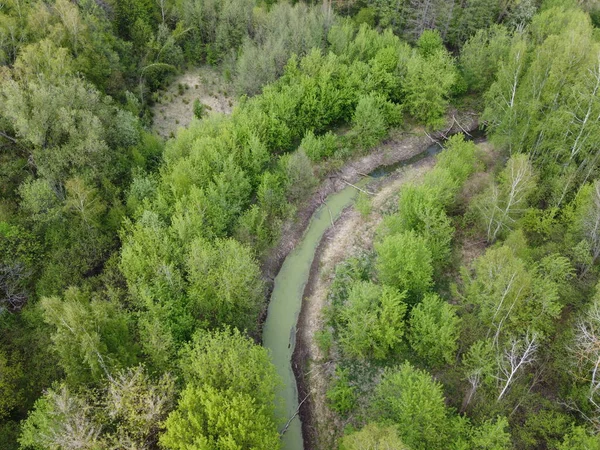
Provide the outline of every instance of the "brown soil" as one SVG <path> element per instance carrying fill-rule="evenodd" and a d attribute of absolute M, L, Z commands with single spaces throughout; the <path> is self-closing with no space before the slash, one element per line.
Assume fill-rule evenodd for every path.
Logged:
<path fill-rule="evenodd" d="M 209 66 L 203 66 L 189 71 L 175 78 L 166 90 L 159 92 L 159 99 L 152 108 L 154 116 L 153 127 L 159 135 L 166 139 L 175 134 L 180 127 L 186 128 L 193 118 L 193 103 L 197 99 L 203 104 L 208 114 L 217 113 L 230 114 L 234 105 L 234 99 L 230 96 L 233 92 L 232 86 L 225 82 L 222 75 L 216 70 Z M 180 94 L 179 85 L 184 87 Z"/>
<path fill-rule="evenodd" d="M 394 164 L 408 159 L 426 150 L 432 142 L 457 132 L 475 130 L 478 126 L 478 115 L 469 112 L 461 113 L 454 111 L 449 117 L 446 129 L 430 134 L 423 132 L 419 134 L 405 132 L 399 133 L 366 156 L 355 159 L 336 172 L 329 175 L 311 197 L 298 211 L 294 220 L 285 223 L 282 232 L 283 239 L 264 260 L 262 266 L 264 276 L 270 291 L 275 277 L 288 254 L 299 242 L 313 214 L 327 196 L 344 188 L 350 183 L 354 184 L 361 178 L 380 167 Z M 293 359 L 293 367 L 298 383 L 299 397 L 304 398 L 314 380 L 305 378 L 310 371 L 309 362 L 319 360 L 318 350 L 312 341 L 312 336 L 320 322 L 320 313 L 325 293 L 321 293 L 321 300 L 308 300 L 303 303 L 297 327 L 299 331 Z M 324 402 L 325 379 L 322 375 L 318 381 L 314 381 L 318 394 L 311 395 L 300 408 L 300 412 L 306 449 L 327 448 L 320 446 L 325 443 L 319 435 L 319 424 L 325 424 L 328 412 Z M 353 228 L 356 218 L 352 211 L 346 210 L 334 227 L 328 231 L 317 250 L 304 296 L 310 298 L 317 288 L 315 284 L 318 277 L 320 260 L 334 262 L 340 257 L 333 254 L 323 255 L 325 247 L 335 232 L 337 246 L 344 248 L 339 242 L 343 234 L 336 235 L 343 230 L 347 235 L 355 234 Z M 406 182 L 406 177 L 398 174 L 397 178 L 387 179 L 383 191 L 374 200 L 376 207 L 378 202 L 397 191 L 393 184 Z M 360 234 L 366 239 L 372 239 L 376 223 L 370 220 L 364 223 L 371 228 Z M 325 375 L 327 370 L 333 369 L 321 363 L 321 368 L 313 372 Z M 431 163 L 426 159 L 411 167 L 416 170 Z"/>
<path fill-rule="evenodd" d="M 313 338 L 315 332 L 323 328 L 322 310 L 327 304 L 327 297 L 330 285 L 333 280 L 336 265 L 362 249 L 372 248 L 376 231 L 383 218 L 381 210 L 384 205 L 396 199 L 401 186 L 408 182 L 421 178 L 434 164 L 434 157 L 429 157 L 394 173 L 384 180 L 368 186 L 369 191 L 375 193 L 371 200 L 372 211 L 366 219 L 352 207 L 347 208 L 342 215 L 325 234 L 316 252 L 308 282 L 304 292 L 304 300 L 297 326 L 297 341 L 294 356 L 294 369 L 298 383 L 300 398 L 304 398 L 310 392 L 301 415 L 306 449 L 332 448 L 344 426 L 337 415 L 326 406 L 326 394 L 328 383 L 335 370 L 335 366 L 320 349 Z"/>

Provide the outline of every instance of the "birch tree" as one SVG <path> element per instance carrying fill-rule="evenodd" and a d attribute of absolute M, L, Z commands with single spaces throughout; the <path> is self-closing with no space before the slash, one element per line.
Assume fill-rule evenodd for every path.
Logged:
<path fill-rule="evenodd" d="M 498 373 L 496 376 L 500 392 L 497 398 L 498 402 L 502 399 L 526 367 L 534 363 L 537 355 L 536 354 L 539 344 L 537 334 L 528 330 L 525 336 L 521 338 L 512 338 L 508 346 L 498 356 Z"/>
<path fill-rule="evenodd" d="M 589 307 L 577 321 L 575 327 L 575 336 L 570 350 L 574 360 L 575 368 L 575 374 L 579 380 L 587 385 L 587 399 L 592 406 L 595 413 L 591 420 L 596 429 L 600 429 L 600 288 L 599 284 L 596 295 Z"/>
<path fill-rule="evenodd" d="M 527 155 L 519 154 L 511 157 L 508 161 L 506 167 L 501 174 L 498 184 L 494 183 L 476 200 L 475 204 L 484 225 L 488 242 L 494 242 L 501 233 L 505 233 L 513 229 L 517 220 L 525 211 L 528 206 L 528 198 L 536 187 L 536 176 Z"/>

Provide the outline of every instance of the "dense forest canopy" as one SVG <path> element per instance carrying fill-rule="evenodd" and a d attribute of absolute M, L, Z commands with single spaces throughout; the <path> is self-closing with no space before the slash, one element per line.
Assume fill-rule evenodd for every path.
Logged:
<path fill-rule="evenodd" d="M 278 377 L 267 350 L 259 345 L 270 285 L 263 267 L 315 189 L 349 161 L 368 154 L 393 133 L 424 134 L 446 129 L 459 111 L 477 115 L 493 149 L 486 152 L 460 134 L 447 139 L 433 169 L 401 189 L 395 206 L 383 216 L 373 245 L 336 266 L 318 339 L 334 371 L 328 381 L 327 406 L 339 419 L 335 445 L 343 449 L 600 449 L 600 177 L 600 5 L 583 0 L 356 0 L 290 3 L 266 0 L 8 0 L 0 4 L 0 449 L 279 449 L 280 433 L 288 418 L 276 416 Z M 177 74 L 207 64 L 235 88 L 236 105 L 231 114 L 210 113 L 199 101 L 188 107 L 192 123 L 165 141 L 152 129 L 154 106 Z M 465 242 L 477 243 L 476 255 L 465 258 Z"/>

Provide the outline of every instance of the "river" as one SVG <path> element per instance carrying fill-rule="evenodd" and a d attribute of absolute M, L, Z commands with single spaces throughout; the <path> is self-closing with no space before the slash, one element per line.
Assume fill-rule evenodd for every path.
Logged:
<path fill-rule="evenodd" d="M 291 363 L 296 337 L 296 325 L 302 304 L 304 288 L 308 280 L 316 250 L 324 234 L 346 207 L 352 204 L 358 192 L 356 188 L 349 186 L 339 192 L 329 195 L 322 206 L 318 208 L 313 215 L 300 243 L 288 255 L 275 279 L 263 332 L 263 345 L 270 350 L 272 361 L 283 381 L 283 385 L 277 394 L 279 400 L 276 406 L 277 416 L 282 422 L 279 428 L 283 429 L 287 421 L 295 415 L 282 437 L 282 450 L 304 450 L 301 422 L 298 413 L 299 403 L 297 386 Z M 380 167 L 355 184 L 360 187 L 366 185 L 370 178 L 381 178 L 402 167 L 410 165 L 438 153 L 442 150 L 442 146 L 436 143 L 411 158 L 389 166 Z"/>

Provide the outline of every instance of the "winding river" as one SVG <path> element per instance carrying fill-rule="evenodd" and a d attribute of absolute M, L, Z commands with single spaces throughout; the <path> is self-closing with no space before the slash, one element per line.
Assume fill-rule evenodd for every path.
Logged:
<path fill-rule="evenodd" d="M 325 203 L 313 215 L 301 241 L 287 257 L 274 281 L 274 286 L 263 331 L 263 345 L 270 350 L 273 363 L 283 381 L 283 385 L 278 393 L 277 416 L 283 420 L 281 426 L 282 430 L 289 419 L 293 418 L 288 424 L 282 437 L 282 449 L 287 450 L 304 450 L 301 422 L 298 413 L 299 403 L 297 386 L 291 363 L 295 344 L 297 319 L 301 309 L 304 289 L 309 277 L 311 266 L 318 246 L 325 232 L 335 221 L 346 207 L 353 203 L 358 191 L 350 185 L 342 190 L 327 197 Z M 380 167 L 355 185 L 360 187 L 366 185 L 370 178 L 381 178 L 402 167 L 410 165 L 440 152 L 443 147 L 439 144 L 434 144 L 411 158 L 389 166 Z"/>

